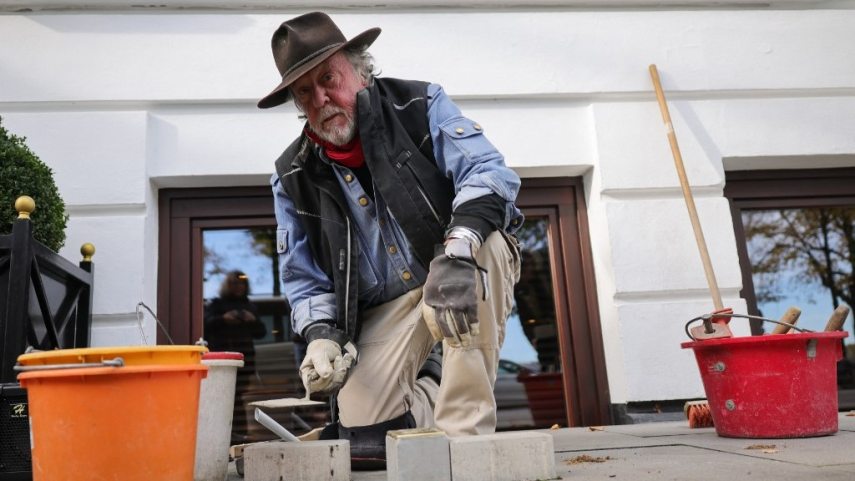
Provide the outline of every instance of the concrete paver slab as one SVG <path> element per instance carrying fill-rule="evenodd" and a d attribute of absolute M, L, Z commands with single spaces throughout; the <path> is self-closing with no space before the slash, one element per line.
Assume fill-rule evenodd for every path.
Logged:
<path fill-rule="evenodd" d="M 675 443 L 673 440 L 663 440 L 659 438 L 646 438 L 626 434 L 611 432 L 607 430 L 591 430 L 587 428 L 575 428 L 571 429 L 546 430 L 540 431 L 552 435 L 554 440 L 554 448 L 556 452 L 575 451 L 587 449 L 611 449 L 644 446 L 650 446 Z"/>
<path fill-rule="evenodd" d="M 456 481 L 513 481 L 554 479 L 555 475 L 553 438 L 547 434 L 528 431 L 519 431 L 473 436 L 456 437 L 449 440 L 452 479 Z"/>
<path fill-rule="evenodd" d="M 555 454 L 557 474 L 569 481 L 624 479 L 635 480 L 687 480 L 722 481 L 774 479 L 778 481 L 811 479 L 824 481 L 855 480 L 855 417 L 840 413 L 840 432 L 833 436 L 793 439 L 743 439 L 718 437 L 713 429 L 689 430 L 683 422 L 609 426 L 599 429 L 579 428 L 537 431 L 552 435 Z M 387 471 L 352 472 L 352 481 L 386 481 Z M 600 463 L 590 462 L 566 464 L 567 461 L 584 455 L 590 456 L 592 460 L 609 457 Z M 747 450 L 748 445 L 774 444 L 776 452 L 765 453 L 760 450 Z M 231 462 L 228 481 L 241 481 Z"/>
<path fill-rule="evenodd" d="M 699 435 L 683 436 L 679 438 L 681 444 L 718 451 L 759 458 L 813 466 L 832 466 L 849 464 L 855 462 L 855 433 L 847 431 L 841 431 L 834 435 L 808 438 L 778 439 L 759 439 L 725 438 L 714 435 Z M 768 449 L 759 448 L 763 446 L 775 447 Z M 747 449 L 752 446 L 756 449 Z"/>
<path fill-rule="evenodd" d="M 604 427 L 607 432 L 616 433 L 639 437 L 650 437 L 673 436 L 686 435 L 702 433 L 715 433 L 714 428 L 703 428 L 689 429 L 687 421 L 679 421 L 677 422 L 662 422 L 643 424 L 619 425 Z"/>
<path fill-rule="evenodd" d="M 559 453 L 556 457 L 556 472 L 562 479 L 578 481 L 607 479 L 641 481 L 679 480 L 684 481 L 729 481 L 750 479 L 783 481 L 792 480 L 817 479 L 820 472 L 824 481 L 851 481 L 852 473 L 841 469 L 823 468 L 821 469 L 789 463 L 760 461 L 755 458 L 720 452 L 689 446 L 662 446 L 625 449 L 592 451 L 587 453 L 590 458 L 586 461 L 580 462 L 578 453 Z"/>
<path fill-rule="evenodd" d="M 845 413 L 841 413 L 839 420 L 839 429 L 842 431 L 855 431 L 855 411 Z"/>
<path fill-rule="evenodd" d="M 392 481 L 451 481 L 451 464 L 449 444 L 449 440 L 444 432 L 434 429 L 408 429 L 388 432 L 386 437 L 387 469 L 387 480 Z"/>

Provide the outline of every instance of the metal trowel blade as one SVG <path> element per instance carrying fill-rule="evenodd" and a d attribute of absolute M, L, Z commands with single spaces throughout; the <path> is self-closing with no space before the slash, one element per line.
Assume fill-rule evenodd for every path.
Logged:
<path fill-rule="evenodd" d="M 327 403 L 320 401 L 316 401 L 305 398 L 283 398 L 279 399 L 257 401 L 249 403 L 249 406 L 267 409 L 295 408 L 299 407 L 310 406 L 324 405 Z"/>

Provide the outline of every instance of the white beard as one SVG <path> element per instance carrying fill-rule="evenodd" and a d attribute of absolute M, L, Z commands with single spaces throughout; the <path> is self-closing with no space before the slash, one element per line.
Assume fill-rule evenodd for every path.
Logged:
<path fill-rule="evenodd" d="M 340 127 L 336 126 L 332 126 L 331 128 L 325 129 L 320 125 L 316 125 L 310 122 L 310 127 L 315 134 L 323 140 L 337 146 L 341 146 L 346 144 L 354 138 L 356 131 L 356 124 L 352 116 L 347 112 L 340 108 L 329 105 L 320 110 L 319 119 L 325 119 L 334 114 L 339 113 L 343 114 L 347 121 L 345 125 Z"/>

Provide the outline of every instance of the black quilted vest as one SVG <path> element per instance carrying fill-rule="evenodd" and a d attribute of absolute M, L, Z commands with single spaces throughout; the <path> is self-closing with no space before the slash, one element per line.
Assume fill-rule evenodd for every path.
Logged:
<path fill-rule="evenodd" d="M 453 182 L 437 169 L 427 116 L 427 83 L 387 78 L 375 78 L 372 84 L 357 94 L 357 123 L 367 164 L 377 192 L 382 196 L 412 247 L 415 256 L 426 269 L 433 257 L 435 245 L 442 242 L 445 230 L 451 218 L 451 205 L 454 194 Z M 276 162 L 277 173 L 287 194 L 293 201 L 306 231 L 314 258 L 333 282 L 337 301 L 337 327 L 357 340 L 360 324 L 357 301 L 359 277 L 357 270 L 359 249 L 349 209 L 331 166 L 319 159 L 312 142 L 304 133 L 285 150 Z"/>

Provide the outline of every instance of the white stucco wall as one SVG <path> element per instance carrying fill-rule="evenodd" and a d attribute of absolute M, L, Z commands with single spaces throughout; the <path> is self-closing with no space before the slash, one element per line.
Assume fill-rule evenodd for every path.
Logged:
<path fill-rule="evenodd" d="M 694 397 L 703 393 L 692 356 L 679 348 L 684 320 L 711 309 L 705 281 L 646 67 L 656 62 L 671 104 L 671 112 L 726 305 L 745 310 L 738 293 L 741 281 L 729 208 L 722 194 L 725 169 L 855 166 L 855 12 L 844 2 L 833 2 L 839 10 L 825 9 L 829 2 L 772 2 L 771 8 L 655 8 L 655 1 L 640 9 L 600 8 L 598 2 L 552 2 L 541 8 L 492 8 L 509 2 L 482 2 L 482 8 L 457 9 L 438 1 L 435 8 L 355 8 L 332 13 L 347 37 L 377 25 L 384 29 L 372 50 L 385 75 L 441 82 L 468 115 L 484 125 L 488 136 L 523 177 L 573 175 L 584 177 L 612 403 Z M 218 10 L 121 10 L 122 2 L 92 1 L 101 11 L 67 11 L 0 14 L 0 114 L 9 130 L 28 137 L 31 148 L 54 170 L 71 215 L 65 256 L 76 261 L 80 244 L 87 241 L 96 244 L 95 344 L 140 343 L 133 309 L 139 300 L 156 307 L 158 188 L 266 184 L 275 158 L 301 127 L 291 106 L 260 112 L 253 104 L 276 84 L 277 76 L 269 51 L 269 36 L 281 21 L 303 11 L 294 9 Z M 36 7 L 52 8 L 63 2 L 34 2 Z M 151 319 L 145 325 L 149 338 L 155 335 Z"/>

